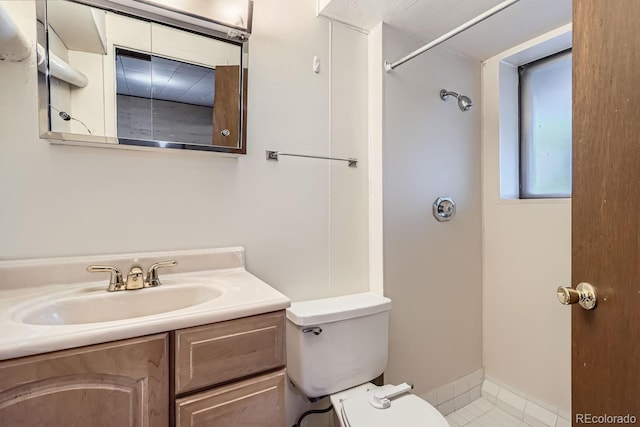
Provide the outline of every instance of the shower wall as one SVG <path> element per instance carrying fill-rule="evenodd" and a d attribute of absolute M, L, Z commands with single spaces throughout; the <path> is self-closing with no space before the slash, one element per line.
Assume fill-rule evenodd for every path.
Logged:
<path fill-rule="evenodd" d="M 556 30 L 493 57 L 484 62 L 482 70 L 483 152 L 483 358 L 486 376 L 565 411 L 570 410 L 571 376 L 571 310 L 557 302 L 555 294 L 556 287 L 569 285 L 571 277 L 571 199 L 533 199 L 525 200 L 500 198 L 500 170 L 508 160 L 503 149 L 506 144 L 517 144 L 517 135 L 515 141 L 507 136 L 505 106 L 510 97 L 500 96 L 502 60 L 548 40 L 556 40 L 559 35 L 571 31 L 569 27 Z M 517 95 L 514 91 L 512 97 L 517 110 Z"/>
<path fill-rule="evenodd" d="M 381 63 L 370 63 L 370 81 L 382 79 L 382 95 L 375 99 L 370 95 L 370 103 L 382 102 L 380 122 L 373 115 L 370 125 L 371 144 L 376 145 L 376 135 L 381 135 L 383 196 L 383 242 L 384 294 L 392 299 L 390 326 L 389 361 L 384 379 L 390 383 L 414 382 L 416 394 L 420 395 L 453 381 L 482 367 L 481 266 L 480 108 L 461 113 L 454 98 L 444 103 L 438 96 L 443 88 L 469 96 L 478 106 L 480 101 L 480 64 L 475 60 L 461 56 L 440 46 L 418 57 L 389 73 L 384 73 Z M 370 33 L 370 58 L 381 49 L 383 59 L 395 60 L 422 46 L 425 41 L 384 24 Z M 457 215 L 449 222 L 438 222 L 432 215 L 432 204 L 440 195 L 453 197 L 457 205 Z M 370 111 L 376 113 L 375 105 L 370 105 Z M 370 170 L 373 175 L 376 169 L 371 163 Z"/>

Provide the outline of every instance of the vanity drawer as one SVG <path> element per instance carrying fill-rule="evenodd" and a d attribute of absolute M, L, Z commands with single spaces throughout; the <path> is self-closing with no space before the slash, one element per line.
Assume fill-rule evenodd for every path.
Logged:
<path fill-rule="evenodd" d="M 282 427 L 285 423 L 284 389 L 285 385 L 285 369 L 209 390 L 176 400 L 176 427 L 211 426 L 247 426 Z"/>
<path fill-rule="evenodd" d="M 175 391 L 176 395 L 284 366 L 285 362 L 284 333 L 284 311 L 265 314 L 176 331 L 174 340 L 175 374 Z"/>

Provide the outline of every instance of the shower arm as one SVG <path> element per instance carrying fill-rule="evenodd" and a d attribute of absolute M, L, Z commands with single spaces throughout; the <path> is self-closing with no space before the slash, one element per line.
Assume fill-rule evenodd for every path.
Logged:
<path fill-rule="evenodd" d="M 443 90 L 440 91 L 440 97 L 442 100 L 446 100 L 448 96 L 452 96 L 456 98 L 456 99 L 460 99 L 460 97 L 461 95 L 455 92 L 449 91 L 443 89 Z"/>

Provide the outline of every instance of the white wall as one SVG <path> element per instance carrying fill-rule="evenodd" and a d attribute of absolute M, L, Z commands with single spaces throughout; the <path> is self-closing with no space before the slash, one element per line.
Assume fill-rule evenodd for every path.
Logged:
<path fill-rule="evenodd" d="M 331 167 L 331 287 L 331 294 L 335 296 L 356 293 L 369 289 L 368 216 L 368 173 L 361 173 L 368 170 L 367 129 L 368 88 L 367 69 L 367 35 L 336 23 L 331 23 L 332 34 L 331 77 L 331 152 L 333 156 L 344 158 L 358 158 L 357 168 L 350 167 L 344 162 L 332 162 Z"/>
<path fill-rule="evenodd" d="M 390 328 L 390 359 L 384 378 L 391 383 L 407 381 L 414 382 L 416 394 L 423 394 L 480 368 L 482 364 L 481 283 L 480 108 L 463 113 L 459 110 L 455 98 L 443 103 L 438 93 L 443 88 L 467 95 L 480 105 L 480 67 L 478 62 L 439 47 L 412 60 L 383 77 L 382 165 L 384 209 L 384 292 L 392 301 Z M 382 33 L 383 58 L 393 61 L 422 46 L 425 42 L 383 24 Z M 438 196 L 452 196 L 457 204 L 457 214 L 451 222 L 439 223 L 432 215 L 432 204 Z M 382 62 L 377 69 L 382 73 Z"/>
<path fill-rule="evenodd" d="M 497 55 L 484 62 L 482 76 L 482 101 L 483 229 L 483 355 L 485 374 L 547 403 L 566 411 L 570 409 L 571 362 L 570 309 L 559 304 L 555 295 L 556 287 L 570 284 L 571 262 L 571 199 L 524 200 L 500 199 L 500 160 L 505 161 L 503 180 L 513 179 L 517 175 L 507 163 L 515 161 L 512 147 L 517 146 L 517 134 L 508 131 L 510 114 L 500 115 L 500 108 L 505 108 L 507 100 L 500 103 L 500 86 L 499 71 L 508 72 L 508 67 L 501 63 L 504 59 L 517 55 L 539 43 L 565 33 L 569 28 L 562 28 Z M 503 194 L 511 194 L 516 186 L 503 181 Z"/>
<path fill-rule="evenodd" d="M 235 158 L 220 157 L 210 153 L 150 152 L 52 145 L 38 137 L 35 57 L 24 63 L 0 63 L 0 237 L 0 259 L 6 259 L 216 247 L 241 245 L 247 249 L 247 269 L 296 301 L 367 289 L 366 228 L 360 215 L 367 212 L 366 67 L 366 36 L 341 26 L 316 17 L 314 1 L 262 0 L 255 3 L 253 32 L 250 43 L 248 114 L 248 155 Z M 350 169 L 343 163 L 286 157 L 275 163 L 264 158 L 267 148 L 293 153 L 360 157 L 358 168 Z M 35 41 L 35 10 L 33 1 L 2 1 L 28 36 Z M 303 399 L 290 396 L 288 426 L 305 406 Z M 332 252 L 345 241 L 349 249 L 341 251 L 332 271 Z M 322 62 L 320 74 L 312 72 L 313 56 L 318 56 Z M 330 53 L 332 45 L 337 51 L 333 68 Z M 353 91 L 346 93 L 340 91 L 353 83 Z M 340 235 L 340 243 L 332 245 L 331 238 Z M 336 204 L 332 209 L 332 192 L 336 193 Z"/>
<path fill-rule="evenodd" d="M 369 251 L 369 282 L 371 291 L 383 295 L 384 289 L 383 200 L 383 121 L 383 106 L 384 102 L 383 87 L 384 74 L 381 64 L 383 64 L 383 23 L 380 23 L 370 31 L 368 37 L 368 72 L 367 76 L 368 84 L 368 166 L 369 172 L 368 193 L 369 197 L 368 208 L 369 229 L 368 233 Z"/>
<path fill-rule="evenodd" d="M 0 107 L 3 133 L 0 145 L 2 208 L 0 259 L 222 246 L 240 244 L 247 247 L 249 265 L 260 273 L 295 299 L 329 295 L 331 161 L 283 158 L 278 163 L 265 161 L 266 148 L 305 154 L 356 156 L 362 160 L 358 168 L 347 168 L 345 163 L 335 163 L 337 172 L 348 171 L 343 183 L 366 182 L 366 93 L 362 90 L 344 94 L 333 103 L 343 127 L 331 130 L 331 88 L 330 45 L 330 22 L 314 17 L 314 5 L 284 0 L 270 0 L 256 5 L 254 31 L 250 44 L 249 117 L 248 124 L 249 154 L 238 158 L 219 157 L 209 153 L 153 152 L 101 149 L 53 145 L 37 137 L 36 80 L 34 57 L 27 63 L 1 63 L 3 101 Z M 342 49 L 335 67 L 357 67 L 348 74 L 336 68 L 336 82 L 352 81 L 366 59 L 366 36 L 334 23 L 334 44 Z M 31 37 L 35 38 L 34 2 L 3 2 Z M 343 209 L 358 209 L 358 202 L 366 208 L 366 189 L 352 190 L 359 197 Z M 312 72 L 312 60 L 316 54 L 324 63 L 319 75 Z M 350 64 L 348 50 L 357 58 Z"/>

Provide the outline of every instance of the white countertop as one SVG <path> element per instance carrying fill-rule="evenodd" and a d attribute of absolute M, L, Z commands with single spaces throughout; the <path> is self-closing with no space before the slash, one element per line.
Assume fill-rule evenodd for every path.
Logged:
<path fill-rule="evenodd" d="M 148 288 L 130 291 L 106 292 L 107 280 L 70 284 L 51 284 L 42 286 L 7 289 L 0 289 L 0 360 L 140 336 L 281 310 L 290 306 L 290 300 L 281 293 L 245 270 L 243 265 L 238 267 L 170 274 L 161 274 L 162 285 L 157 288 Z M 114 294 L 143 296 L 155 291 L 164 290 L 183 285 L 196 285 L 202 287 L 213 287 L 220 292 L 219 296 L 206 302 L 181 309 L 142 317 L 92 323 L 52 325 L 28 324 L 22 320 L 24 313 L 37 306 L 45 306 L 53 301 L 68 297 L 108 297 Z"/>

